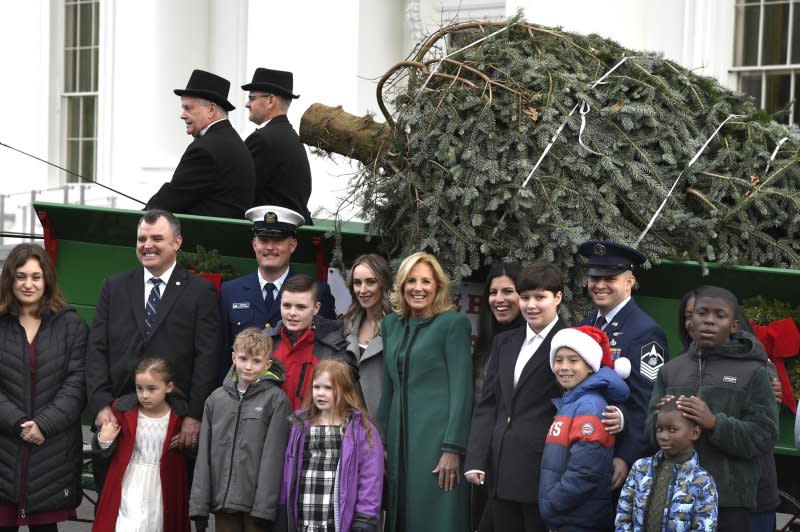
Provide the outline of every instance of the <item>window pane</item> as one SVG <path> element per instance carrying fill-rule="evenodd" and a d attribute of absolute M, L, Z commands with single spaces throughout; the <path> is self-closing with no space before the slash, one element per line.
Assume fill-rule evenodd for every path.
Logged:
<path fill-rule="evenodd" d="M 81 136 L 84 138 L 94 138 L 95 136 L 96 96 L 86 96 L 82 97 L 83 103 L 82 115 L 81 119 L 82 125 L 82 132 Z"/>
<path fill-rule="evenodd" d="M 92 67 L 91 63 L 92 57 L 92 50 L 86 49 L 88 50 L 80 50 L 78 53 L 79 59 L 78 78 L 78 90 L 82 92 L 85 91 L 92 91 Z"/>
<path fill-rule="evenodd" d="M 757 64 L 758 54 L 758 37 L 760 8 L 757 6 L 749 6 L 736 8 L 736 32 L 738 36 L 734 61 L 735 65 L 740 66 L 749 66 Z"/>
<path fill-rule="evenodd" d="M 774 113 L 786 107 L 790 99 L 790 74 L 767 74 L 766 81 L 765 110 L 770 113 Z M 778 117 L 780 122 L 788 123 L 788 116 L 783 117 Z"/>
<path fill-rule="evenodd" d="M 72 140 L 74 141 L 67 141 L 67 159 L 65 167 L 69 170 L 75 172 L 79 170 L 78 166 L 79 162 L 79 141 Z M 77 179 L 67 173 L 67 181 L 72 182 L 76 181 Z"/>
<path fill-rule="evenodd" d="M 98 61 L 99 54 L 99 50 L 96 48 L 92 48 L 91 53 L 91 91 L 96 92 L 98 89 L 98 80 L 99 60 Z"/>
<path fill-rule="evenodd" d="M 762 65 L 767 65 L 786 64 L 787 58 L 789 8 L 788 4 L 773 4 L 764 6 L 764 19 L 762 49 Z"/>
<path fill-rule="evenodd" d="M 79 14 L 80 34 L 79 46 L 92 46 L 92 40 L 93 31 L 92 20 L 92 3 L 84 3 L 79 5 L 80 12 Z"/>
<path fill-rule="evenodd" d="M 76 90 L 75 61 L 75 51 L 66 50 L 64 58 L 64 92 L 73 92 Z"/>
<path fill-rule="evenodd" d="M 789 60 L 792 64 L 800 63 L 800 3 L 795 2 L 793 6 L 793 36 L 791 46 L 791 57 Z"/>
<path fill-rule="evenodd" d="M 83 141 L 81 145 L 81 170 L 80 174 L 85 177 L 92 179 L 94 179 L 94 167 L 95 167 L 94 163 L 95 159 L 94 154 L 95 141 Z"/>
<path fill-rule="evenodd" d="M 99 46 L 99 12 L 100 8 L 98 2 L 93 2 L 93 17 L 92 21 L 93 33 L 93 45 Z"/>
<path fill-rule="evenodd" d="M 762 107 L 762 96 L 761 92 L 762 82 L 762 77 L 759 73 L 758 75 L 744 75 L 741 77 L 740 92 L 753 96 L 758 107 Z"/>
<path fill-rule="evenodd" d="M 67 137 L 73 139 L 80 137 L 80 98 L 76 97 L 66 97 L 67 107 Z"/>
<path fill-rule="evenodd" d="M 77 8 L 73 5 L 67 5 L 65 8 L 65 47 L 73 47 L 77 44 L 75 43 L 77 22 L 76 20 L 77 14 Z"/>
<path fill-rule="evenodd" d="M 794 106 L 793 121 L 796 125 L 800 123 L 800 98 L 798 98 L 798 93 L 800 93 L 800 74 L 795 74 L 795 99 Z"/>

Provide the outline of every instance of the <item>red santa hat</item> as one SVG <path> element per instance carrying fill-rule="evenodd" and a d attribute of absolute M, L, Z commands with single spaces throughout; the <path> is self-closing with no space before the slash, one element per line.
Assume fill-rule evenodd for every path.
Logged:
<path fill-rule="evenodd" d="M 587 364 L 596 372 L 603 366 L 611 367 L 618 375 L 624 379 L 630 375 L 631 368 L 630 361 L 626 358 L 622 357 L 616 360 L 612 359 L 608 336 L 600 329 L 589 325 L 563 329 L 554 334 L 551 342 L 550 359 L 551 370 L 554 366 L 554 358 L 557 351 L 562 347 L 566 347 L 578 353 Z"/>

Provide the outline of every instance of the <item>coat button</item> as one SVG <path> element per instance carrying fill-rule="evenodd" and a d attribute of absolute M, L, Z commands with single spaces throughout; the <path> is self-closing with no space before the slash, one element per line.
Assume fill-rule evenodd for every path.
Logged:
<path fill-rule="evenodd" d="M 507 424 L 510 424 L 511 423 L 511 419 L 510 415 L 507 419 Z"/>
<path fill-rule="evenodd" d="M 265 324 L 264 328 L 271 328 L 271 324 L 268 322 L 266 323 Z"/>
<path fill-rule="evenodd" d="M 240 320 L 239 322 L 236 323 L 237 326 L 240 326 L 241 324 Z"/>

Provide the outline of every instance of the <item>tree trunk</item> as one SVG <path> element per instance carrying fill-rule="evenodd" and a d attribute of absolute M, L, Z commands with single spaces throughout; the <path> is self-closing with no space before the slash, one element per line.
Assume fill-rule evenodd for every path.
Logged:
<path fill-rule="evenodd" d="M 341 106 L 331 107 L 318 103 L 314 103 L 304 113 L 301 119 L 299 135 L 301 141 L 309 146 L 336 153 L 358 160 L 368 167 L 381 160 L 386 151 L 391 132 L 390 127 L 385 124 L 375 122 L 370 115 L 360 117 L 344 112 Z"/>

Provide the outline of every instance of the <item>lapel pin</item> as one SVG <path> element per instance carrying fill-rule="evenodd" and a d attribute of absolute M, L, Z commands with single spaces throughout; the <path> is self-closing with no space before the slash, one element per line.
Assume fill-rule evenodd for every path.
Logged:
<path fill-rule="evenodd" d="M 612 322 L 611 325 L 615 327 L 619 326 L 618 325 L 618 322 L 614 321 L 616 322 Z"/>
<path fill-rule="evenodd" d="M 615 331 L 613 334 L 613 336 L 617 336 L 623 334 L 623 332 L 621 331 Z"/>
<path fill-rule="evenodd" d="M 614 339 L 613 338 L 610 342 L 610 346 L 616 346 L 616 340 Z"/>
<path fill-rule="evenodd" d="M 176 286 L 180 286 L 181 282 L 180 281 L 176 281 L 175 284 Z"/>

